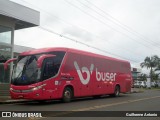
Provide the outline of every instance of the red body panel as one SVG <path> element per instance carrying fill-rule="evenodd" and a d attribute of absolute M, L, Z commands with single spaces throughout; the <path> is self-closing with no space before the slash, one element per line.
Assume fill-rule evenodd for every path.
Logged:
<path fill-rule="evenodd" d="M 65 51 L 66 53 L 63 59 L 61 66 L 57 75 L 53 77 L 38 83 L 31 85 L 23 86 L 19 86 L 11 85 L 11 91 L 10 89 L 11 96 L 12 98 L 17 99 L 23 99 L 21 98 L 28 99 L 40 100 L 51 99 L 58 99 L 62 98 L 63 91 L 66 86 L 72 86 L 74 94 L 74 97 L 91 96 L 97 95 L 112 94 L 114 93 L 115 86 L 118 85 L 120 86 L 120 91 L 124 93 L 127 92 L 131 91 L 131 81 L 132 83 L 131 72 L 130 63 L 126 61 L 104 56 L 78 50 L 66 48 L 44 48 L 46 49 L 41 49 L 25 52 L 20 54 L 21 56 L 34 54 L 45 53 L 53 51 Z M 32 87 L 41 86 L 39 85 L 44 85 L 44 86 L 37 90 L 28 92 L 22 91 L 24 90 L 28 90 L 32 88 Z M 21 90 L 17 92 L 16 90 Z"/>

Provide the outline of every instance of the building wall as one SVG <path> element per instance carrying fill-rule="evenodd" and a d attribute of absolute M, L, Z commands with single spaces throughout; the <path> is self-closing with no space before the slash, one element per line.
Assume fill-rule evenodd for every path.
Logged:
<path fill-rule="evenodd" d="M 37 25 L 39 25 L 40 21 L 40 13 L 37 11 L 27 7 L 21 5 L 11 1 L 7 0 L 0 0 L 0 14 L 4 15 L 5 16 L 9 16 L 10 18 L 14 18 L 17 21 L 15 22 L 19 22 L 21 24 L 16 24 L 15 27 L 15 29 L 21 29 L 34 26 Z M 10 22 L 12 25 L 12 21 L 13 19 Z"/>
<path fill-rule="evenodd" d="M 11 75 L 12 67 L 8 66 L 11 68 L 6 71 L 4 71 L 3 64 L 7 59 L 12 58 L 13 58 L 14 42 L 14 30 L 22 29 L 39 25 L 40 21 L 40 12 L 34 10 L 29 8 L 13 2 L 8 0 L 0 0 L 0 96 L 3 95 L 9 95 L 9 87 L 10 79 Z M 12 66 L 12 64 L 10 65 Z M 8 94 L 6 94 L 7 92 Z"/>
<path fill-rule="evenodd" d="M 13 58 L 13 53 L 14 37 L 14 33 L 15 21 L 12 19 L 11 18 L 0 15 L 0 61 L 1 65 L 0 63 L 1 68 L 3 67 L 3 64 L 2 63 L 6 61 L 8 59 Z M 2 75 L 3 77 L 0 78 L 0 83 L 9 83 L 10 81 L 9 79 L 11 78 L 7 77 L 8 75 L 9 77 L 11 72 L 8 72 L 12 70 L 11 69 L 8 71 L 6 71 L 6 74 Z M 1 69 L 0 73 L 1 71 L 1 73 L 5 73 L 2 70 L 4 69 Z"/>
<path fill-rule="evenodd" d="M 132 67 L 131 69 L 133 81 L 134 82 L 138 80 L 138 76 L 141 72 L 141 69 L 140 68 L 136 68 Z"/>
<path fill-rule="evenodd" d="M 7 54 L 3 54 L 7 52 L 2 53 L 4 52 L 2 51 L 7 51 L 8 53 L 8 55 L 9 53 L 12 59 L 13 55 L 12 53 L 13 51 L 14 37 L 14 33 L 15 21 L 7 17 L 0 15 L 0 51 L 1 49 L 0 53 L 5 55 Z M 3 37 L 4 36 L 7 37 L 5 35 L 7 32 L 1 29 L 5 28 L 5 27 L 11 30 L 10 33 L 10 42 L 3 40 L 2 36 Z"/>
<path fill-rule="evenodd" d="M 0 19 L 1 17 L 0 21 L 0 25 L 6 26 L 10 27 L 14 29 L 15 25 L 15 21 L 13 19 L 0 15 Z"/>

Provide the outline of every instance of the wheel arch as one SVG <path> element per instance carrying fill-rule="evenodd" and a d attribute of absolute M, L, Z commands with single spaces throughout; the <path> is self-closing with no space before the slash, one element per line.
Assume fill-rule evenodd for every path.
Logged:
<path fill-rule="evenodd" d="M 69 84 L 65 85 L 62 91 L 62 94 L 61 94 L 63 98 L 63 92 L 67 87 L 71 89 L 72 91 L 73 96 L 72 94 L 73 98 L 74 96 L 74 89 L 73 85 Z"/>
<path fill-rule="evenodd" d="M 117 83 L 114 88 L 115 89 L 117 85 L 119 87 L 120 93 L 121 91 L 121 87 L 119 83 Z"/>

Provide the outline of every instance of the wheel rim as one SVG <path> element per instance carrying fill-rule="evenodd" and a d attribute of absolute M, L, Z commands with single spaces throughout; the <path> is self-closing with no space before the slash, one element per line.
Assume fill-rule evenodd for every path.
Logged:
<path fill-rule="evenodd" d="M 71 94 L 70 91 L 65 91 L 64 96 L 67 98 L 71 98 Z"/>
<path fill-rule="evenodd" d="M 115 93 L 117 97 L 119 94 L 119 88 L 116 88 L 116 89 Z"/>

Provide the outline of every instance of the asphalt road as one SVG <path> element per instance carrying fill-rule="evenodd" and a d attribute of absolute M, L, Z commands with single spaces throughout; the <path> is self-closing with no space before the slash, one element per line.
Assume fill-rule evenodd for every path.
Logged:
<path fill-rule="evenodd" d="M 43 113 L 41 115 L 46 118 L 36 118 L 39 119 L 49 119 L 53 120 L 53 117 L 51 118 L 45 117 L 46 116 L 54 116 L 54 120 L 56 119 L 61 120 L 65 119 L 72 120 L 70 119 L 76 120 L 81 119 L 85 120 L 96 119 L 100 120 L 105 119 L 105 120 L 110 119 L 108 120 L 122 119 L 123 118 L 121 117 L 117 117 L 120 116 L 126 116 L 126 114 L 131 115 L 132 117 L 126 117 L 122 120 L 126 119 L 127 120 L 129 119 L 134 120 L 139 119 L 150 120 L 160 120 L 160 117 L 133 117 L 133 115 L 134 114 L 132 113 L 140 115 L 139 114 L 149 113 L 156 113 L 154 114 L 160 113 L 160 90 L 147 90 L 141 93 L 123 94 L 122 93 L 120 97 L 116 98 L 105 96 L 101 98 L 97 99 L 90 98 L 90 97 L 81 99 L 77 99 L 69 103 L 61 103 L 63 102 L 57 100 L 55 101 L 49 101 L 45 103 L 39 103 L 35 101 L 33 102 L 20 103 L 10 104 L 1 104 L 0 107 L 0 111 L 19 111 L 17 112 L 21 113 L 24 111 L 29 111 L 34 112 L 39 111 Z M 74 115 L 78 116 L 77 118 L 73 117 Z M 50 112 L 43 112 L 44 111 L 52 111 Z M 60 111 L 58 112 L 52 112 L 54 111 Z M 27 119 L 32 119 L 30 118 L 24 118 Z M 81 112 L 76 112 L 78 111 L 83 111 Z M 138 111 L 138 113 L 136 112 L 134 111 Z"/>

